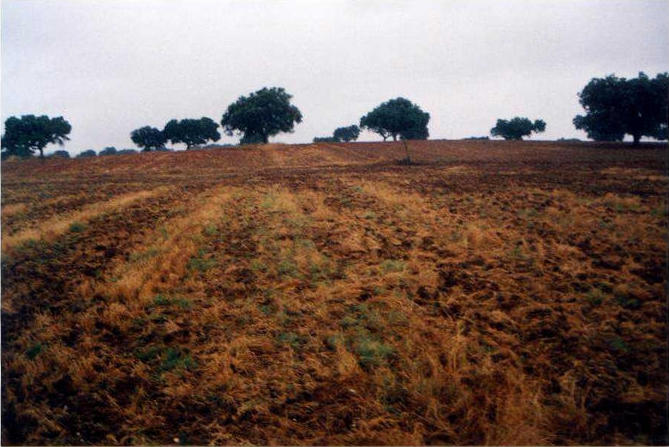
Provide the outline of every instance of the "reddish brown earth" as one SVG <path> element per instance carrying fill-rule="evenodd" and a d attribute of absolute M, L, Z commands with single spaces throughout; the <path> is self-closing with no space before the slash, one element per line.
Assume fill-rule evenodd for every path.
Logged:
<path fill-rule="evenodd" d="M 6 444 L 645 444 L 667 444 L 667 147 L 535 142 L 423 141 L 408 143 L 415 165 L 399 165 L 405 153 L 401 143 L 281 145 L 100 157 L 93 159 L 2 162 L 2 441 Z"/>

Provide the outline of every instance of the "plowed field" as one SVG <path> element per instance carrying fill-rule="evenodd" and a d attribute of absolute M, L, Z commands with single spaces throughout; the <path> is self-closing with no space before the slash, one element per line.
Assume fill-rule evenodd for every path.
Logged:
<path fill-rule="evenodd" d="M 422 141 L 408 144 L 415 166 L 397 163 L 405 154 L 401 143 L 282 145 L 99 157 L 92 159 L 2 162 L 2 443 L 13 444 L 667 444 L 667 150 L 661 145 L 641 146 L 515 142 Z"/>

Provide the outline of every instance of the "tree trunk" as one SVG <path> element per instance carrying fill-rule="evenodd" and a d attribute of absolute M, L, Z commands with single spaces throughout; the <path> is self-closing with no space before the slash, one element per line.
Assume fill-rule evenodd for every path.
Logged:
<path fill-rule="evenodd" d="M 44 159 L 44 157 L 43 148 L 39 148 L 40 154 L 40 158 L 43 159 Z"/>
<path fill-rule="evenodd" d="M 406 159 L 408 163 L 411 163 L 411 161 L 409 152 L 407 142 L 406 140 L 402 140 L 405 149 L 406 155 Z"/>
<path fill-rule="evenodd" d="M 638 146 L 640 142 L 641 135 L 639 134 L 633 134 L 633 144 L 634 146 Z"/>
<path fill-rule="evenodd" d="M 397 136 L 398 135 L 394 134 L 391 136 L 393 137 L 393 141 L 397 141 Z"/>
<path fill-rule="evenodd" d="M 263 135 L 263 144 L 268 144 L 268 135 Z"/>

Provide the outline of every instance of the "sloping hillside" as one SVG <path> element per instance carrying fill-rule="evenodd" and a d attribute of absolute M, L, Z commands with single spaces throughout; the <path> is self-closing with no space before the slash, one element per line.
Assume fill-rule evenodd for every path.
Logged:
<path fill-rule="evenodd" d="M 408 143 L 416 166 L 396 163 L 405 156 L 401 143 L 282 145 L 102 157 L 93 159 L 10 162 L 2 164 L 2 440 L 4 444 L 558 444 L 666 444 L 667 325 L 666 278 L 667 177 L 664 145 L 631 149 L 619 145 L 489 142 L 424 141 Z"/>

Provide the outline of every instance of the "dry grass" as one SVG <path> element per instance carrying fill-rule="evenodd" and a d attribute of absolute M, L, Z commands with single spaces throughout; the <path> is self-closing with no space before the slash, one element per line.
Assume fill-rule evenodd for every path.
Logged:
<path fill-rule="evenodd" d="M 10 216 L 14 216 L 18 214 L 23 213 L 26 211 L 28 207 L 25 203 L 14 203 L 16 204 L 11 204 L 6 206 L 2 208 L 2 212 L 3 216 L 9 217 Z"/>
<path fill-rule="evenodd" d="M 665 442 L 666 328 L 665 275 L 666 186 L 650 177 L 662 174 L 640 158 L 638 171 L 601 163 L 619 152 L 595 153 L 586 158 L 554 146 L 547 166 L 535 147 L 524 160 L 512 158 L 526 153 L 506 145 L 440 152 L 438 144 L 417 147 L 417 156 L 451 160 L 454 166 L 359 166 L 395 155 L 359 153 L 357 145 L 323 146 L 257 148 L 219 156 L 251 157 L 235 177 L 199 170 L 200 157 L 220 164 L 211 153 L 186 154 L 192 165 L 169 166 L 183 155 L 136 158 L 151 161 L 145 189 L 69 211 L 65 210 L 34 230 L 40 243 L 3 245 L 3 443 L 8 444 L 379 444 L 402 445 L 447 444 L 539 445 Z M 18 200 L 56 181 L 62 170 L 31 183 L 17 167 L 2 191 L 31 218 L 36 205 Z M 324 170 L 246 173 L 255 156 L 272 150 L 272 163 L 288 166 L 328 165 Z M 134 189 L 142 184 L 123 164 L 98 159 L 94 168 L 127 176 Z M 490 150 L 497 158 L 491 167 L 468 162 L 491 157 Z M 76 238 L 68 230 L 75 221 L 87 224 Z M 26 232 L 5 233 L 25 240 Z M 67 190 L 74 177 L 56 187 Z M 11 228 L 25 221 L 8 219 Z M 586 161 L 597 169 L 581 169 Z"/>
<path fill-rule="evenodd" d="M 202 194 L 197 200 L 200 204 L 197 209 L 183 217 L 172 219 L 146 239 L 145 245 L 136 248 L 134 253 L 130 255 L 130 261 L 120 265 L 110 273 L 112 281 L 98 283 L 91 287 L 98 293 L 123 302 L 136 309 L 146 305 L 146 301 L 153 298 L 158 293 L 170 291 L 176 281 L 183 277 L 186 271 L 188 262 L 196 251 L 199 238 L 203 229 L 215 222 L 225 211 L 224 207 L 231 197 L 231 192 L 222 187 Z"/>
<path fill-rule="evenodd" d="M 142 191 L 123 195 L 101 203 L 95 203 L 90 205 L 84 206 L 81 210 L 73 211 L 63 215 L 58 215 L 40 223 L 33 227 L 24 229 L 10 236 L 3 236 L 2 241 L 2 249 L 6 250 L 31 239 L 36 240 L 42 239 L 47 240 L 53 240 L 62 234 L 71 229 L 73 224 L 84 224 L 92 218 L 111 211 L 121 209 L 135 202 L 151 197 L 155 196 L 166 191 L 168 187 L 162 187 L 147 191 Z M 16 214 L 15 207 L 10 207 L 10 215 L 12 208 Z M 3 214 L 8 212 L 3 208 Z"/>

